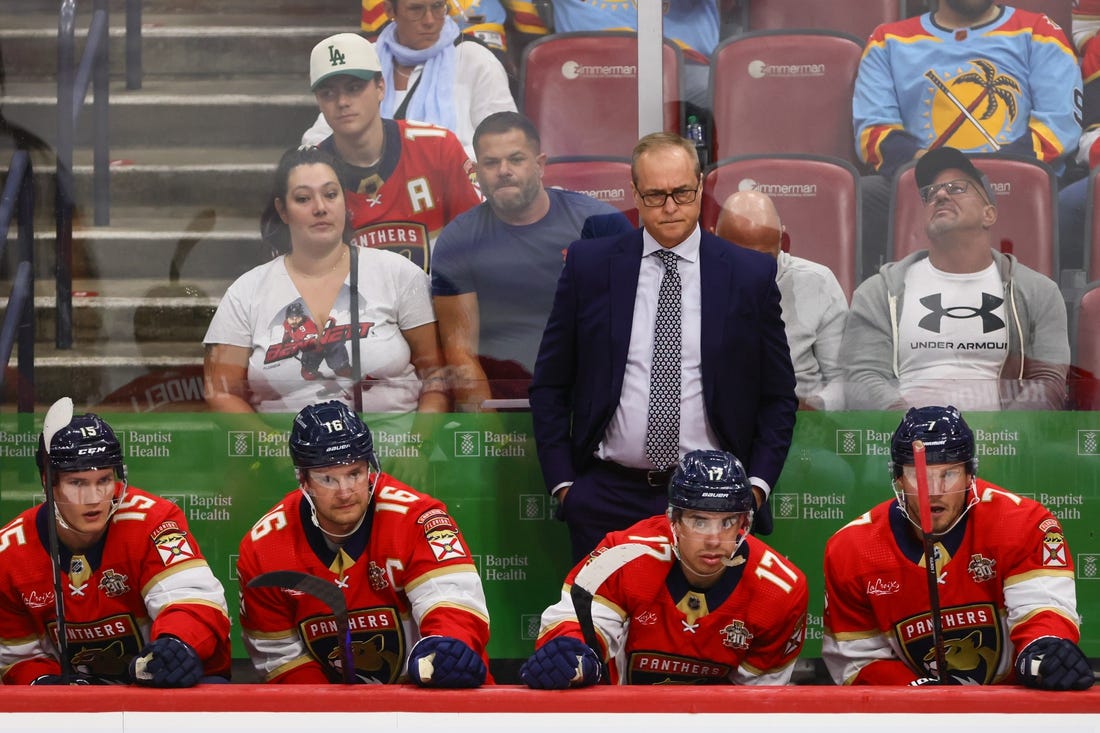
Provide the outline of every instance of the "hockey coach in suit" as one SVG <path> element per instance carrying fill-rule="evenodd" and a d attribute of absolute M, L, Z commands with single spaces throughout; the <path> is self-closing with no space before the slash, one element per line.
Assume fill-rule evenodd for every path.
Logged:
<path fill-rule="evenodd" d="M 547 489 L 559 500 L 559 516 L 569 527 L 574 562 L 592 550 L 607 532 L 621 529 L 666 509 L 668 480 L 678 459 L 693 449 L 721 449 L 743 457 L 758 506 L 756 532 L 767 535 L 773 524 L 767 496 L 778 478 L 791 443 L 797 405 L 794 376 L 782 320 L 774 259 L 728 243 L 700 229 L 702 181 L 700 164 L 693 145 L 676 134 L 660 132 L 641 138 L 632 154 L 632 190 L 643 227 L 628 234 L 575 242 L 569 248 L 537 359 L 529 393 L 538 454 Z"/>

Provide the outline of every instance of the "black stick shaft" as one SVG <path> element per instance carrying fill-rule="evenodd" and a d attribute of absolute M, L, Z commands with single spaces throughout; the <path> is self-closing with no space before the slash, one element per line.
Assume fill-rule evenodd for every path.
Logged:
<path fill-rule="evenodd" d="M 66 625 L 63 575 L 64 571 L 61 566 L 60 544 L 58 536 L 56 515 L 56 502 L 54 488 L 54 472 L 48 454 L 45 463 L 46 484 L 45 489 L 48 535 L 47 540 L 51 557 L 54 590 L 55 594 L 55 608 L 58 639 L 59 659 L 62 683 L 69 684 L 72 674 L 71 660 L 69 656 Z"/>

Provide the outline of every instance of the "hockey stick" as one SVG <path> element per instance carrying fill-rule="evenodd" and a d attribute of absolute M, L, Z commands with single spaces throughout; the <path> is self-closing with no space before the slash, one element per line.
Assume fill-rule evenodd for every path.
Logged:
<path fill-rule="evenodd" d="M 58 647 L 62 684 L 69 685 L 73 672 L 68 652 L 67 629 L 65 618 L 65 605 L 61 563 L 60 546 L 58 535 L 54 481 L 55 477 L 50 456 L 52 439 L 56 433 L 71 422 L 73 415 L 73 403 L 70 397 L 62 397 L 52 404 L 44 417 L 42 434 L 45 454 L 44 468 L 45 472 L 45 489 L 48 535 L 47 540 L 51 557 L 55 600 L 55 611 L 57 619 Z"/>
<path fill-rule="evenodd" d="M 592 606 L 594 595 L 609 577 L 629 563 L 651 550 L 648 546 L 637 543 L 627 543 L 611 547 L 590 560 L 576 575 L 570 590 L 570 595 L 585 642 L 601 661 L 601 678 L 605 684 L 609 682 L 608 675 L 604 669 L 606 665 L 592 617 Z"/>
<path fill-rule="evenodd" d="M 917 479 L 919 509 L 930 606 L 930 615 L 936 663 L 936 677 L 942 683 L 947 677 L 946 655 L 943 637 L 942 618 L 938 585 L 938 575 L 932 531 L 933 531 L 926 463 L 925 446 L 921 440 L 913 441 L 914 463 Z"/>
<path fill-rule="evenodd" d="M 249 581 L 248 587 L 275 587 L 307 593 L 327 605 L 334 615 L 336 622 L 341 664 L 342 681 L 346 684 L 355 684 L 356 680 L 351 643 L 348 613 L 345 598 L 341 589 L 329 582 L 310 574 L 289 570 L 281 570 L 260 574 Z"/>

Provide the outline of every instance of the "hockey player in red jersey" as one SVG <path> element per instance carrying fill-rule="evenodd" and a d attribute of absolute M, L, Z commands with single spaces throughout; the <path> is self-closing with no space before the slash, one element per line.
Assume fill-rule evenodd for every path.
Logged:
<path fill-rule="evenodd" d="M 891 439 L 891 472 L 896 498 L 878 505 L 839 530 L 827 543 L 824 559 L 826 593 L 822 657 L 836 684 L 980 684 L 1015 683 L 1046 690 L 1080 690 L 1093 685 L 1093 672 L 1078 645 L 1080 620 L 1076 610 L 1073 560 L 1059 522 L 1043 505 L 977 478 L 974 435 L 956 408 L 934 406 L 909 409 Z M 946 670 L 936 670 L 927 574 L 921 530 L 913 444 L 919 439 L 925 446 L 936 572 Z"/>
<path fill-rule="evenodd" d="M 228 615 L 223 588 L 209 568 L 178 505 L 129 485 L 120 444 L 110 426 L 95 414 L 78 415 L 52 435 L 48 455 L 41 436 L 36 457 L 44 487 L 48 460 L 54 481 L 55 517 L 48 516 L 46 503 L 33 506 L 0 529 L 0 678 L 4 684 L 63 684 L 48 523 L 56 522 L 64 595 L 64 615 L 71 684 L 136 684 L 160 687 L 190 687 L 200 682 L 228 682 L 231 658 Z"/>
<path fill-rule="evenodd" d="M 295 590 L 248 586 L 253 577 L 279 569 L 303 572 L 331 582 L 343 591 L 348 611 L 355 678 L 364 683 L 414 682 L 425 687 L 475 688 L 488 680 L 489 617 L 481 582 L 467 545 L 443 504 L 382 472 L 375 458 L 371 433 L 359 416 L 340 402 L 330 401 L 305 407 L 294 419 L 289 446 L 299 485 L 258 521 L 241 541 L 238 565 L 241 593 L 241 621 L 244 644 L 258 673 L 268 682 L 320 684 L 342 680 L 341 653 L 334 615 L 320 600 Z"/>
<path fill-rule="evenodd" d="M 430 262 L 430 246 L 445 225 L 459 214 L 481 203 L 474 166 L 454 133 L 442 127 L 415 121 L 383 119 L 379 109 L 386 90 L 377 54 L 372 43 L 355 33 L 341 33 L 326 38 L 312 49 L 310 64 L 310 83 L 319 107 L 334 133 L 318 145 L 337 158 L 337 172 L 344 190 L 353 245 L 382 248 L 400 253 L 427 270 Z"/>
<path fill-rule="evenodd" d="M 668 513 L 643 520 L 626 530 L 609 533 L 596 549 L 567 575 L 560 601 L 544 611 L 536 651 L 521 667 L 521 680 L 534 689 L 559 689 L 595 684 L 601 677 L 601 660 L 607 660 L 611 684 L 737 684 L 772 685 L 788 683 L 804 640 L 808 593 L 804 575 L 784 557 L 749 533 L 755 504 L 749 480 L 739 460 L 725 451 L 707 450 L 688 453 L 677 466 L 670 480 Z M 630 543 L 642 544 L 643 553 L 611 574 L 595 592 L 591 612 L 598 650 L 589 647 L 570 593 L 579 573 L 612 548 Z"/>

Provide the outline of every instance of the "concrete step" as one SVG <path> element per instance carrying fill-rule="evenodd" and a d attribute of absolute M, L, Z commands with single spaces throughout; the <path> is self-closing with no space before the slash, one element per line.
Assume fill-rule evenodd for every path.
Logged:
<path fill-rule="evenodd" d="M 83 354 L 84 346 L 96 343 L 126 344 L 139 342 L 145 345 L 169 342 L 201 342 L 226 285 L 219 282 L 205 283 L 206 288 L 196 283 L 151 283 L 144 293 L 125 296 L 90 295 L 119 289 L 113 281 L 95 281 L 84 285 L 74 282 L 73 315 L 73 339 L 78 345 L 78 352 Z M 51 294 L 37 294 L 34 301 L 36 343 L 53 343 L 57 334 L 56 299 L 46 282 L 36 283 L 36 292 L 50 291 Z M 0 309 L 7 310 L 7 298 L 1 298 Z M 97 291 L 85 288 L 101 288 Z"/>
<path fill-rule="evenodd" d="M 90 222 L 93 213 L 87 208 L 79 211 L 73 233 L 73 271 L 76 278 L 112 280 L 152 279 L 167 282 L 174 275 L 181 281 L 209 279 L 231 281 L 260 262 L 263 257 L 257 217 L 225 216 L 212 209 L 179 209 L 173 217 L 167 208 L 120 208 L 113 209 L 111 227 L 85 226 L 81 220 Z M 37 279 L 48 280 L 53 278 L 56 247 L 56 228 L 39 220 L 35 230 L 35 274 Z M 11 279 L 17 259 L 15 231 L 9 231 L 9 240 L 0 269 L 0 278 Z"/>
<path fill-rule="evenodd" d="M 309 52 L 317 42 L 334 33 L 356 30 L 359 18 L 344 20 L 319 16 L 307 26 L 295 21 L 286 26 L 256 25 L 256 16 L 219 14 L 215 16 L 189 15 L 145 15 L 141 35 L 141 69 L 146 80 L 165 75 L 191 77 L 214 76 L 226 77 L 253 74 L 285 74 L 307 85 Z M 0 42 L 8 80 L 56 79 L 58 65 L 58 31 L 56 18 L 35 16 L 22 19 L 19 25 L 9 25 L 0 30 Z M 124 14 L 117 13 L 110 16 L 108 56 L 110 72 L 114 79 L 126 78 L 126 32 Z M 75 62 L 79 62 L 87 37 L 89 22 L 78 23 L 75 35 Z"/>

